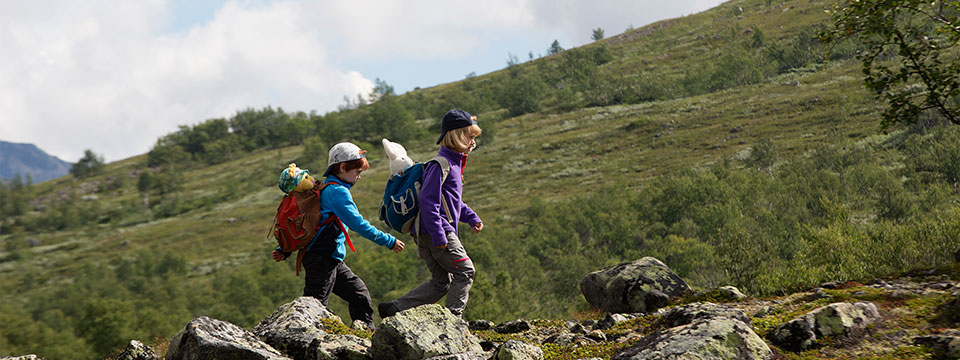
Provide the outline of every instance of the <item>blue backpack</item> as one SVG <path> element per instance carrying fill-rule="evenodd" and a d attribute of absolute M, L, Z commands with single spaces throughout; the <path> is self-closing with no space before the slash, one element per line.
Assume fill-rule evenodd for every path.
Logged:
<path fill-rule="evenodd" d="M 422 177 L 425 166 L 431 162 L 437 162 L 441 168 L 441 184 L 445 181 L 450 170 L 449 161 L 439 156 L 429 161 L 415 164 L 392 176 L 387 181 L 378 217 L 391 228 L 402 233 L 409 233 L 419 227 L 418 217 L 419 213 L 419 194 L 422 184 Z M 447 215 L 448 222 L 453 222 L 446 204 L 441 194 L 441 203 Z"/>

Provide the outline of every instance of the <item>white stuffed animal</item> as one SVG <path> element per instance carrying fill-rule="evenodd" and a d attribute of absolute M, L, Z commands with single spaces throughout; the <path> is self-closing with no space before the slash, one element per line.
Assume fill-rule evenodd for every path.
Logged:
<path fill-rule="evenodd" d="M 391 142 L 385 138 L 382 141 L 383 147 L 390 161 L 389 165 L 390 167 L 391 176 L 395 175 L 401 172 L 405 169 L 413 165 L 414 161 L 407 156 L 407 153 L 404 147 L 398 143 Z"/>

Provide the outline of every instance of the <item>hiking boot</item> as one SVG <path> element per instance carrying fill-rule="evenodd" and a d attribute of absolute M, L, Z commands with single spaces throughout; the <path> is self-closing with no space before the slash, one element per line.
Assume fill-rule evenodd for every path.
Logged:
<path fill-rule="evenodd" d="M 395 315 L 399 310 L 393 302 L 378 303 L 378 311 L 381 317 L 382 318 L 386 318 Z"/>

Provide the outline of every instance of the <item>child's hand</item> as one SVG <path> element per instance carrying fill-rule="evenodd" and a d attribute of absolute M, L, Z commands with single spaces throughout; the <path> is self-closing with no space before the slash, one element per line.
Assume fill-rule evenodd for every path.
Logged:
<path fill-rule="evenodd" d="M 277 263 L 286 259 L 286 256 L 279 250 L 274 250 L 272 253 L 272 257 Z"/>
<path fill-rule="evenodd" d="M 481 221 L 480 223 L 474 224 L 472 227 L 472 228 L 475 233 L 479 233 L 483 228 L 483 224 Z"/>
<path fill-rule="evenodd" d="M 397 239 L 392 249 L 394 252 L 398 254 L 404 249 L 405 245 L 401 240 Z"/>

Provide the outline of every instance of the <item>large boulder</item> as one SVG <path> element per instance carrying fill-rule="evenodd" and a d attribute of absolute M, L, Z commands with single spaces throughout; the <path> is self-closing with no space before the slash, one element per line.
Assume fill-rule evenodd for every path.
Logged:
<path fill-rule="evenodd" d="M 451 357 L 466 358 L 475 357 L 483 351 L 477 338 L 470 333 L 467 322 L 454 315 L 446 308 L 437 304 L 429 304 L 402 311 L 393 316 L 383 320 L 373 337 L 370 353 L 374 359 L 402 359 L 407 360 L 440 357 L 446 359 Z"/>
<path fill-rule="evenodd" d="M 288 359 L 275 349 L 262 341 L 251 332 L 230 323 L 207 317 L 198 317 L 187 324 L 184 329 L 171 340 L 166 356 L 167 360 L 235 359 L 240 360 Z"/>
<path fill-rule="evenodd" d="M 514 340 L 509 340 L 499 347 L 495 353 L 493 359 L 496 360 L 544 360 L 544 355 L 542 349 L 537 346 Z"/>
<path fill-rule="evenodd" d="M 364 358 L 370 345 L 369 340 L 350 335 L 335 335 L 327 333 L 324 321 L 342 324 L 341 318 L 328 310 L 314 297 L 299 297 L 293 301 L 283 305 L 257 325 L 253 331 L 259 338 L 279 351 L 296 360 L 315 359 Z"/>
<path fill-rule="evenodd" d="M 671 308 L 663 312 L 660 316 L 662 321 L 666 327 L 675 327 L 689 324 L 698 321 L 716 319 L 731 319 L 740 321 L 747 325 L 751 324 L 751 318 L 739 310 L 728 306 L 706 302 L 704 303 L 695 303 Z"/>
<path fill-rule="evenodd" d="M 150 347 L 137 340 L 131 340 L 126 348 L 120 355 L 116 357 L 116 360 L 158 360 L 160 359 L 157 353 Z"/>
<path fill-rule="evenodd" d="M 730 318 L 714 318 L 705 320 L 699 320 L 689 324 L 666 329 L 644 337 L 633 346 L 614 355 L 611 360 L 666 359 L 699 359 L 703 360 L 718 359 L 773 359 L 773 353 L 760 337 L 753 332 L 750 326 L 739 320 Z"/>
<path fill-rule="evenodd" d="M 768 335 L 769 340 L 780 347 L 793 351 L 802 351 L 816 346 L 818 339 L 829 336 L 853 340 L 862 336 L 867 326 L 882 319 L 874 303 L 868 302 L 859 302 L 857 303 L 835 303 L 818 308 L 798 318 L 794 319 L 775 328 Z"/>
<path fill-rule="evenodd" d="M 680 296 L 691 289 L 688 285 L 662 262 L 652 257 L 645 257 L 634 262 L 622 264 L 588 274 L 583 278 L 580 285 L 581 291 L 589 304 L 594 307 L 610 313 L 630 313 L 651 312 L 666 305 L 671 297 Z"/>
<path fill-rule="evenodd" d="M 666 328 L 643 338 L 633 346 L 618 353 L 612 359 L 622 360 L 653 359 L 769 359 L 773 357 L 772 351 L 750 327 L 751 319 L 742 312 L 732 307 L 710 303 L 695 303 L 669 309 L 661 314 L 661 324 Z"/>

